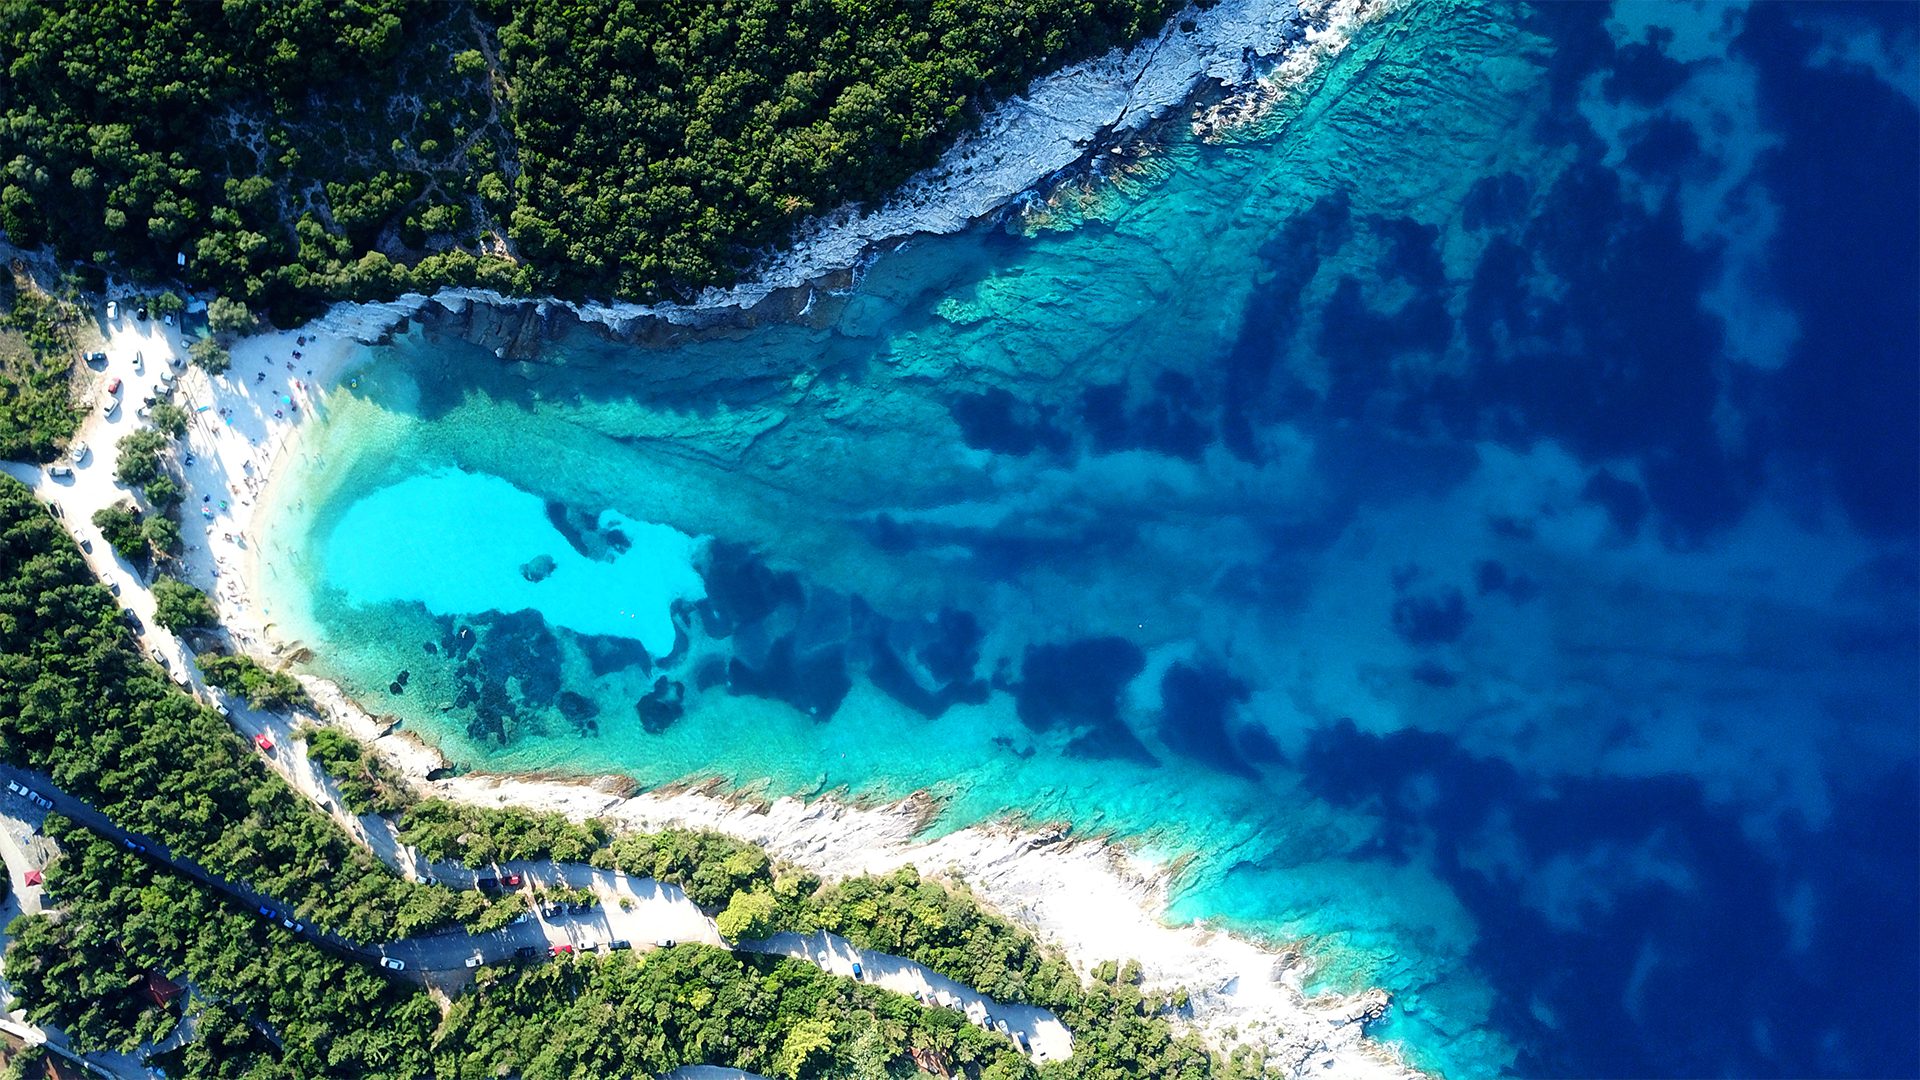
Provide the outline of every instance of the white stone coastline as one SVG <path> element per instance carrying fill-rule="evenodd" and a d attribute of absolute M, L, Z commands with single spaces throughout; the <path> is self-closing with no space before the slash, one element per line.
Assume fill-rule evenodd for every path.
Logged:
<path fill-rule="evenodd" d="M 1309 971 L 1300 958 L 1207 926 L 1164 924 L 1173 872 L 1104 839 L 1068 838 L 1055 831 L 992 825 L 972 827 L 925 843 L 915 839 L 929 806 L 915 798 L 877 807 L 784 798 L 765 804 L 689 787 L 625 796 L 622 782 L 471 775 L 429 780 L 444 764 L 438 752 L 407 733 L 389 733 L 335 685 L 306 678 L 324 716 L 369 740 L 427 793 L 479 804 L 520 806 L 604 818 L 633 828 L 708 827 L 761 844 L 776 855 L 832 877 L 907 866 L 959 874 L 989 903 L 1062 949 L 1082 971 L 1105 959 L 1138 959 L 1150 985 L 1186 987 L 1193 994 L 1191 1025 L 1214 1045 L 1257 1044 L 1297 1076 L 1412 1077 L 1394 1049 L 1366 1038 L 1362 1024 L 1386 1007 L 1385 992 L 1308 1000 L 1300 988 Z M 709 290 L 691 304 L 564 304 L 582 318 L 624 330 L 649 317 L 691 323 L 722 309 L 748 309 L 773 293 L 853 266 L 878 244 L 914 235 L 957 231 L 1096 149 L 1190 99 L 1205 79 L 1247 92 L 1228 100 L 1246 116 L 1287 86 L 1382 5 L 1360 0 L 1224 0 L 1210 8 L 1177 14 L 1158 38 L 1042 78 L 874 214 L 837 213 L 813 225 L 790 251 L 768 258 L 756 280 L 729 290 Z M 251 588 L 261 570 L 229 535 L 244 537 L 280 461 L 298 452 L 297 424 L 344 374 L 360 343 L 377 341 L 427 304 L 520 303 L 485 291 L 453 289 L 383 304 L 339 306 L 301 331 L 255 336 L 235 346 L 235 370 L 225 379 L 190 378 L 187 393 L 221 421 L 195 424 L 188 538 L 208 554 L 193 576 L 213 594 L 237 643 L 261 653 L 282 652 Z M 206 493 L 227 503 L 205 520 L 192 509 Z M 1229 123 L 1217 109 L 1195 122 Z"/>
<path fill-rule="evenodd" d="M 687 304 L 544 300 L 539 303 L 567 307 L 581 319 L 624 331 L 649 318 L 677 324 L 699 323 L 728 310 L 748 310 L 779 290 L 801 287 L 858 266 L 877 248 L 916 236 L 957 232 L 1004 207 L 1053 176 L 1195 99 L 1211 83 L 1223 97 L 1195 113 L 1195 130 L 1218 131 L 1258 119 L 1272 102 L 1305 79 L 1324 59 L 1344 49 L 1352 32 L 1402 0 L 1220 0 L 1204 9 L 1193 3 L 1172 17 L 1156 37 L 1035 79 L 1025 93 L 995 107 L 934 166 L 912 177 L 891 199 L 869 212 L 846 206 L 804 224 L 791 246 L 764 254 L 751 279 L 728 288 L 709 287 Z M 340 305 L 319 323 L 369 341 L 432 299 L 452 308 L 465 302 L 510 303 L 524 301 L 489 290 L 454 286 L 429 296 L 414 293 L 385 304 Z M 356 313 L 337 320 L 343 308 Z"/>
<path fill-rule="evenodd" d="M 1148 987 L 1182 987 L 1191 993 L 1190 1025 L 1215 1047 L 1258 1046 L 1291 1075 L 1380 1079 L 1418 1077 L 1392 1047 L 1367 1038 L 1363 1022 L 1379 1017 L 1389 1003 L 1385 991 L 1309 998 L 1300 989 L 1310 970 L 1304 958 L 1207 925 L 1170 926 L 1160 919 L 1169 902 L 1173 868 L 1143 859 L 1106 838 L 1076 839 L 1058 830 L 1000 825 L 972 826 L 926 842 L 916 838 L 933 808 L 919 796 L 867 807 L 823 797 L 811 802 L 789 797 L 766 801 L 729 796 L 718 785 L 689 784 L 629 795 L 621 777 L 555 779 L 474 773 L 429 780 L 446 765 L 440 753 L 403 731 L 391 731 L 329 681 L 302 677 L 322 716 L 367 741 L 427 795 L 489 807 L 509 806 L 605 820 L 625 829 L 705 828 L 736 836 L 828 878 L 886 872 L 909 864 L 928 874 L 951 874 L 967 882 L 986 903 L 1060 948 L 1083 974 L 1102 960 L 1139 960 Z"/>

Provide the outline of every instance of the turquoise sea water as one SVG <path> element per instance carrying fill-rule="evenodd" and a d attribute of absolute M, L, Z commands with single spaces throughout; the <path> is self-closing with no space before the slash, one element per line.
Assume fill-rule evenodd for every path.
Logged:
<path fill-rule="evenodd" d="M 1216 145 L 1169 133 L 1142 164 L 1042 193 L 1011 221 L 903 246 L 797 319 L 637 345 L 562 327 L 533 362 L 507 363 L 462 338 L 463 316 L 432 317 L 368 356 L 304 440 L 262 528 L 263 587 L 280 633 L 315 647 L 314 665 L 472 767 L 624 772 L 648 784 L 716 774 L 769 793 L 943 794 L 942 830 L 1009 813 L 1117 832 L 1186 863 L 1175 910 L 1309 945 L 1325 988 L 1388 987 L 1396 1005 L 1375 1032 L 1448 1076 L 1901 1073 L 1914 1040 L 1868 1014 L 1913 998 L 1913 949 L 1914 561 L 1911 280 L 1912 99 L 1899 82 L 1914 39 L 1898 9 L 1413 5 L 1372 29 L 1267 121 Z M 1847 223 L 1822 198 L 1857 158 Z M 1842 247 L 1869 284 L 1829 288 Z"/>

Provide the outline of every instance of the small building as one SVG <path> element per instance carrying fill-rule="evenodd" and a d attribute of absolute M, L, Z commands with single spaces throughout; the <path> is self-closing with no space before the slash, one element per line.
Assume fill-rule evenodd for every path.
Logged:
<path fill-rule="evenodd" d="M 37 869 L 31 869 L 25 872 L 24 878 L 25 884 L 31 886 L 38 886 L 43 884 L 43 875 L 41 870 Z"/>
<path fill-rule="evenodd" d="M 140 991 L 158 1007 L 165 1008 L 185 992 L 184 988 L 155 971 L 148 971 Z"/>

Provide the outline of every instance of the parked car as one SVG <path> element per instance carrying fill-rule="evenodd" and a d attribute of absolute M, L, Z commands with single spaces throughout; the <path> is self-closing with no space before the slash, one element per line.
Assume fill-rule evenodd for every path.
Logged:
<path fill-rule="evenodd" d="M 521 874 L 508 872 L 501 874 L 499 879 L 502 884 L 511 887 L 518 887 L 524 882 Z"/>
<path fill-rule="evenodd" d="M 184 689 L 190 688 L 190 680 L 185 672 L 176 671 L 171 674 L 171 681 L 176 685 Z"/>
<path fill-rule="evenodd" d="M 550 954 L 556 957 L 564 955 L 571 955 L 574 951 L 574 947 L 570 944 L 562 944 L 550 945 Z"/>
<path fill-rule="evenodd" d="M 147 307 L 143 305 L 136 309 L 136 318 L 141 321 L 146 321 L 149 317 L 149 312 Z"/>
<path fill-rule="evenodd" d="M 106 306 L 106 318 L 110 321 L 117 321 L 119 312 L 117 302 L 110 300 Z"/>
<path fill-rule="evenodd" d="M 675 942 L 672 938 L 657 938 L 653 944 L 658 948 L 670 948 L 674 946 Z"/>
<path fill-rule="evenodd" d="M 503 889 L 498 879 L 490 877 L 476 879 L 475 884 L 476 889 L 490 895 L 498 895 Z"/>
<path fill-rule="evenodd" d="M 306 928 L 304 922 L 289 918 L 283 918 L 281 921 L 283 928 L 296 933 L 303 931 Z"/>
<path fill-rule="evenodd" d="M 857 980 L 862 980 L 864 976 L 861 963 L 856 962 L 852 964 L 852 976 Z"/>
<path fill-rule="evenodd" d="M 46 504 L 49 515 L 57 519 L 64 518 L 64 511 L 58 503 L 52 502 Z"/>
<path fill-rule="evenodd" d="M 84 441 L 76 441 L 69 446 L 68 459 L 76 464 L 83 463 L 89 452 L 89 448 Z"/>
<path fill-rule="evenodd" d="M 93 550 L 93 547 L 89 539 L 82 539 L 80 545 L 84 553 L 91 554 Z"/>
<path fill-rule="evenodd" d="M 264 752 L 272 752 L 275 747 L 273 740 L 265 733 L 258 733 L 253 738 L 254 745 Z"/>
<path fill-rule="evenodd" d="M 262 905 L 257 908 L 258 913 L 263 917 L 271 921 L 278 918 L 278 913 L 269 907 Z"/>
<path fill-rule="evenodd" d="M 9 793 L 17 795 L 24 794 L 27 789 L 17 783 L 17 782 L 9 780 L 6 784 L 6 788 Z"/>
<path fill-rule="evenodd" d="M 529 960 L 535 958 L 539 952 L 535 946 L 523 946 L 516 949 L 514 955 L 516 960 Z"/>
<path fill-rule="evenodd" d="M 107 394 L 116 395 L 120 393 L 122 388 L 122 380 L 117 376 L 110 379 L 106 387 Z"/>
<path fill-rule="evenodd" d="M 224 718 L 230 717 L 230 709 L 222 701 L 215 699 L 212 705 L 217 714 Z"/>
<path fill-rule="evenodd" d="M 43 809 L 52 809 L 54 805 L 53 801 L 49 798 L 38 793 L 30 791 L 27 796 L 31 802 Z"/>
<path fill-rule="evenodd" d="M 128 850 L 136 852 L 144 852 L 147 850 L 144 845 L 130 838 L 123 838 L 123 843 Z"/>
<path fill-rule="evenodd" d="M 623 951 L 631 949 L 631 942 L 626 939 L 613 939 L 608 942 L 607 947 L 608 951 Z"/>
<path fill-rule="evenodd" d="M 404 971 L 406 966 L 405 962 L 396 958 L 383 956 L 379 962 L 381 967 L 395 971 Z"/>
<path fill-rule="evenodd" d="M 144 357 L 142 352 L 136 351 L 133 361 L 133 368 L 136 374 L 144 374 Z"/>
<path fill-rule="evenodd" d="M 144 626 L 136 613 L 131 608 L 123 608 L 122 613 L 122 617 L 132 628 L 137 633 L 144 632 Z"/>
<path fill-rule="evenodd" d="M 109 588 L 112 595 L 119 596 L 121 592 L 121 588 L 119 582 L 113 581 L 109 583 Z"/>
<path fill-rule="evenodd" d="M 107 361 L 107 354 L 103 351 L 97 351 L 86 356 L 88 363 L 99 364 L 105 364 Z"/>
<path fill-rule="evenodd" d="M 110 397 L 102 404 L 101 411 L 102 415 L 111 420 L 115 418 L 120 408 L 120 402 L 118 398 L 114 397 Z"/>
<path fill-rule="evenodd" d="M 481 954 L 477 953 L 465 959 L 464 966 L 469 969 L 476 968 L 485 962 Z"/>

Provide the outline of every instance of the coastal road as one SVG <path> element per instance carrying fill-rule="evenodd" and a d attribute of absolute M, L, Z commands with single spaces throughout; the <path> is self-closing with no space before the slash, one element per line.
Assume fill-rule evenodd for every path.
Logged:
<path fill-rule="evenodd" d="M 9 943 L 4 931 L 16 917 L 41 912 L 44 886 L 26 883 L 28 872 L 43 869 L 58 851 L 39 829 L 45 812 L 22 797 L 7 795 L 0 786 L 0 857 L 4 860 L 11 890 L 0 908 L 0 955 Z M 140 1080 L 154 1080 L 162 1075 L 131 1055 L 110 1051 L 76 1054 L 62 1029 L 32 1025 L 17 1004 L 10 985 L 0 980 L 0 999 L 4 1000 L 4 1015 L 0 1015 L 0 1028 L 30 1043 L 41 1043 L 95 1075 Z M 189 1026 L 184 1022 L 176 1028 L 176 1036 Z"/>

